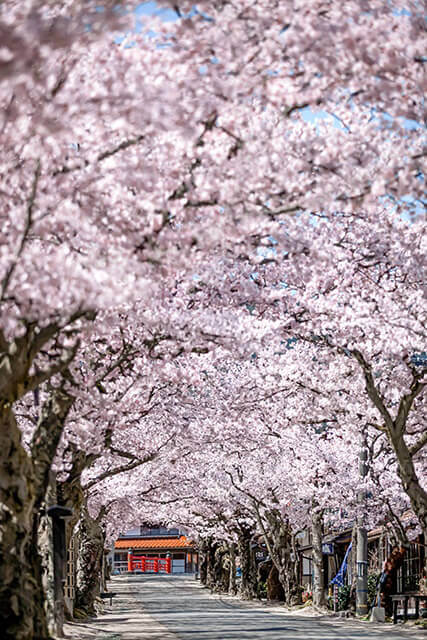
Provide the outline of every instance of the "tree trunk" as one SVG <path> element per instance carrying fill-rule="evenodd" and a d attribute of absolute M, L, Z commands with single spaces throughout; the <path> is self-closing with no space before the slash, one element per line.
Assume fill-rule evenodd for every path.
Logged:
<path fill-rule="evenodd" d="M 37 598 L 37 584 L 29 558 L 32 558 L 33 510 L 35 499 L 34 475 L 31 461 L 21 444 L 21 434 L 17 426 L 12 409 L 6 402 L 0 405 L 0 617 L 2 621 L 2 635 L 5 640 L 32 640 L 34 636 L 34 623 Z"/>
<path fill-rule="evenodd" d="M 34 617 L 33 621 L 34 627 L 34 638 L 45 638 L 49 637 L 48 623 L 46 601 L 43 576 L 44 570 L 42 559 L 39 548 L 39 538 L 40 518 L 35 515 L 33 522 L 33 530 L 30 547 L 30 551 L 28 555 L 32 573 L 35 581 L 34 592 Z M 51 627 L 54 632 L 54 625 Z"/>
<path fill-rule="evenodd" d="M 56 630 L 55 623 L 55 598 L 54 575 L 53 542 L 53 533 L 52 520 L 47 514 L 48 507 L 57 503 L 56 488 L 56 478 L 52 472 L 45 500 L 40 511 L 40 522 L 37 536 L 38 540 L 38 545 L 41 561 L 42 574 L 41 579 L 43 587 L 44 607 L 46 614 L 47 625 L 50 633 L 54 634 Z"/>
<path fill-rule="evenodd" d="M 298 552 L 292 532 L 288 521 L 283 519 L 280 513 L 277 509 L 266 510 L 263 517 L 258 508 L 256 512 L 259 525 L 263 534 L 264 540 L 270 555 L 271 559 L 277 570 L 279 580 L 283 588 L 284 594 L 285 604 L 290 605 L 298 604 L 301 600 L 302 587 L 299 583 L 298 566 Z M 268 529 L 264 523 L 264 518 L 268 524 Z"/>
<path fill-rule="evenodd" d="M 110 579 L 110 566 L 107 560 L 108 550 L 103 549 L 103 553 L 101 567 L 101 591 L 106 592 L 107 590 L 107 583 Z M 105 540 L 105 531 L 103 531 L 103 536 Z"/>
<path fill-rule="evenodd" d="M 273 563 L 269 572 L 266 585 L 267 585 L 267 600 L 274 600 L 285 601 L 284 592 L 282 584 L 280 583 L 277 568 Z"/>
<path fill-rule="evenodd" d="M 407 446 L 403 436 L 396 436 L 391 432 L 390 439 L 392 444 L 398 461 L 398 473 L 404 489 L 408 496 L 413 510 L 419 521 L 425 540 L 427 540 L 427 493 L 420 484 L 419 479 L 416 473 L 414 463 L 410 452 Z"/>
<path fill-rule="evenodd" d="M 78 527 L 79 541 L 79 548 L 77 568 L 77 579 L 75 608 L 87 615 L 95 615 L 95 599 L 99 597 L 100 591 L 103 551 L 104 553 L 104 535 L 101 526 L 88 513 L 85 505 L 82 510 Z"/>
<path fill-rule="evenodd" d="M 39 510 L 46 494 L 51 466 L 69 409 L 74 400 L 60 389 L 56 389 L 43 405 L 31 445 L 31 458 L 21 445 L 21 433 L 17 425 L 10 403 L 3 400 L 0 404 L 0 613 L 3 623 L 3 637 L 15 640 L 24 640 L 35 637 L 42 639 L 48 637 L 48 633 L 43 593 L 41 560 L 38 551 Z"/>
<path fill-rule="evenodd" d="M 238 550 L 240 558 L 241 578 L 239 593 L 242 598 L 248 600 L 255 599 L 257 590 L 256 587 L 256 571 L 254 559 L 251 547 L 251 538 L 252 531 L 246 528 L 241 528 L 238 535 Z"/>
<path fill-rule="evenodd" d="M 36 578 L 36 605 L 34 622 L 36 637 L 46 637 L 48 625 L 46 601 L 46 595 L 43 584 L 43 566 L 42 559 L 39 553 L 39 533 L 42 513 L 47 519 L 46 498 L 51 477 L 51 467 L 64 428 L 65 422 L 74 400 L 63 388 L 55 388 L 42 405 L 36 429 L 31 442 L 31 456 L 35 478 L 36 490 L 36 496 L 33 509 L 33 535 L 30 561 L 33 567 L 33 574 Z M 54 607 L 54 613 L 56 632 L 62 635 L 63 619 L 63 605 L 59 609 L 55 600 Z M 53 579 L 55 583 L 55 564 L 54 562 Z M 62 604 L 64 593 L 60 594 L 60 601 Z M 46 509 L 41 509 L 44 502 Z M 61 593 L 63 588 L 62 583 L 60 587 Z M 52 526 L 52 521 L 47 526 Z M 54 548 L 52 552 L 54 556 Z"/>
<path fill-rule="evenodd" d="M 214 582 L 212 587 L 214 591 L 227 592 L 228 588 L 229 574 L 229 563 L 227 555 L 228 550 L 226 544 L 217 545 L 214 555 L 214 567 L 213 572 Z"/>
<path fill-rule="evenodd" d="M 230 542 L 228 546 L 229 554 L 229 572 L 228 593 L 231 595 L 235 595 L 237 591 L 236 580 L 236 561 L 235 544 Z"/>
<path fill-rule="evenodd" d="M 311 529 L 312 533 L 312 548 L 313 570 L 313 604 L 318 607 L 323 607 L 326 605 L 324 571 L 322 545 L 323 521 L 323 511 L 316 510 L 313 506 L 312 515 L 312 525 Z"/>
<path fill-rule="evenodd" d="M 199 567 L 200 581 L 205 587 L 207 584 L 207 557 L 208 541 L 203 539 L 199 546 Z"/>
<path fill-rule="evenodd" d="M 213 590 L 215 586 L 216 579 L 215 572 L 215 553 L 217 548 L 217 544 L 209 540 L 207 546 L 206 554 L 207 562 L 207 575 L 206 586 Z"/>
<path fill-rule="evenodd" d="M 384 420 L 385 433 L 396 455 L 398 466 L 398 473 L 404 489 L 410 500 L 411 506 L 419 521 L 425 540 L 427 539 L 427 493 L 420 484 L 416 471 L 413 458 L 426 446 L 424 435 L 418 436 L 418 442 L 414 444 L 412 450 L 407 446 L 404 438 L 408 423 L 409 416 L 417 397 L 421 395 L 425 388 L 425 384 L 422 380 L 423 375 L 421 371 L 413 374 L 413 378 L 409 385 L 409 392 L 402 396 L 400 400 L 397 415 L 393 419 L 379 390 L 375 383 L 372 368 L 358 349 L 352 352 L 364 372 L 366 391 L 373 404 L 380 412 Z"/>

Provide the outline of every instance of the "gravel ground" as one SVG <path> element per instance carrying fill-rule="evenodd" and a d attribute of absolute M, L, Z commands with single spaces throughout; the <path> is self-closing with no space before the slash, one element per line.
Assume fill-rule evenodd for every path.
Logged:
<path fill-rule="evenodd" d="M 389 624 L 381 625 L 353 620 L 323 616 L 312 611 L 289 612 L 278 606 L 255 602 L 248 603 L 228 596 L 212 595 L 190 576 L 140 575 L 114 577 L 108 588 L 117 593 L 112 606 L 105 605 L 105 614 L 87 622 L 67 624 L 65 628 L 66 637 L 76 640 L 90 640 L 94 638 L 102 640 L 366 640 L 370 639 L 387 640 L 427 640 L 427 633 L 415 627 Z"/>

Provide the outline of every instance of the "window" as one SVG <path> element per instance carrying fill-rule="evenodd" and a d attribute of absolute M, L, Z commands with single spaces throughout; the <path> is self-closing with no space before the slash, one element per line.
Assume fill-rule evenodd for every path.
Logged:
<path fill-rule="evenodd" d="M 373 573 L 381 573 L 382 569 L 382 563 L 381 559 L 382 555 L 382 552 L 380 544 L 380 540 L 376 539 L 368 542 L 368 561 L 369 571 Z"/>
<path fill-rule="evenodd" d="M 306 556 L 302 556 L 301 569 L 301 582 L 305 589 L 306 587 L 312 588 L 312 561 L 311 557 Z"/>
<path fill-rule="evenodd" d="M 139 536 L 146 537 L 172 537 L 179 536 L 179 531 L 177 528 L 169 529 L 165 527 L 147 527 L 141 526 L 139 530 Z"/>
<path fill-rule="evenodd" d="M 402 593 L 418 591 L 421 574 L 421 559 L 420 555 L 421 545 L 415 543 L 411 543 L 409 548 L 404 555 L 402 566 L 398 569 L 397 576 L 397 592 Z"/>

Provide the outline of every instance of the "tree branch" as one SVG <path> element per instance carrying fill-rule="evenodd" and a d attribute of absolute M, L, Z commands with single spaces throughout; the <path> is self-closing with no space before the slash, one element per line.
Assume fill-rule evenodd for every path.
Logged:
<path fill-rule="evenodd" d="M 20 397 L 26 393 L 35 389 L 58 373 L 63 372 L 71 363 L 74 359 L 80 345 L 80 341 L 78 339 L 75 344 L 69 349 L 64 350 L 60 358 L 60 361 L 45 369 L 39 371 L 35 374 L 29 377 L 22 386 Z"/>
<path fill-rule="evenodd" d="M 414 457 L 427 443 L 427 431 L 425 431 L 425 432 L 418 441 L 408 448 L 411 457 Z"/>
<path fill-rule="evenodd" d="M 362 354 L 359 350 L 355 349 L 351 352 L 361 367 L 365 378 L 365 387 L 369 397 L 384 419 L 387 429 L 391 432 L 394 427 L 393 420 L 375 384 L 371 367 L 367 362 Z"/>
<path fill-rule="evenodd" d="M 100 162 L 118 153 L 119 152 L 137 144 L 142 141 L 145 137 L 142 133 L 134 138 L 123 141 L 116 146 L 99 154 L 93 164 Z M 88 160 L 83 160 L 83 161 L 72 166 L 66 165 L 52 172 L 54 177 L 83 169 L 87 167 L 91 164 Z"/>
<path fill-rule="evenodd" d="M 64 427 L 66 419 L 74 401 L 74 397 L 67 393 L 63 388 L 64 382 L 61 388 L 53 389 L 50 393 L 48 398 L 41 408 L 40 416 L 30 444 L 31 456 L 33 462 L 35 474 L 37 498 L 36 503 L 36 509 L 38 508 L 45 495 L 48 483 L 49 474 Z"/>
<path fill-rule="evenodd" d="M 90 489 L 104 480 L 104 479 L 112 477 L 116 475 L 130 471 L 142 465 L 155 459 L 158 455 L 158 450 L 156 452 L 149 454 L 142 459 L 137 458 L 127 464 L 121 466 L 111 470 L 106 471 L 101 474 L 97 477 L 87 483 L 83 486 L 83 490 L 86 491 Z M 123 456 L 128 458 L 128 453 Z M 123 455 L 123 452 L 119 454 L 119 455 Z"/>
<path fill-rule="evenodd" d="M 30 231 L 33 223 L 33 213 L 37 192 L 38 183 L 40 178 L 41 170 L 40 160 L 37 160 L 36 167 L 33 178 L 30 194 L 27 202 L 26 221 L 23 234 L 20 241 L 16 254 L 2 281 L 1 295 L 0 299 L 3 300 L 9 284 L 18 263 L 18 261 L 24 249 Z"/>
<path fill-rule="evenodd" d="M 414 375 L 409 393 L 404 395 L 401 399 L 396 419 L 395 420 L 395 426 L 397 433 L 401 434 L 405 433 L 407 420 L 415 399 L 424 390 L 426 383 L 421 381 L 420 379 L 423 374 L 422 373 Z"/>

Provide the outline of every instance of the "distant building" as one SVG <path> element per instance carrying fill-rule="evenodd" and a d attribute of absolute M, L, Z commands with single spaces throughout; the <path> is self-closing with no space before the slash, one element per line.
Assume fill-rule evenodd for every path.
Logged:
<path fill-rule="evenodd" d="M 115 543 L 112 561 L 112 573 L 141 572 L 152 573 L 156 572 L 177 573 L 192 573 L 198 571 L 198 553 L 193 543 L 178 529 L 168 529 L 164 527 L 155 527 L 141 526 L 121 534 Z"/>
<path fill-rule="evenodd" d="M 397 542 L 389 533 L 387 524 L 368 530 L 368 575 L 383 576 L 382 591 L 390 606 L 390 595 L 417 593 L 421 591 L 421 584 L 425 578 L 425 568 L 426 547 L 423 534 L 417 535 L 407 546 Z M 347 550 L 352 540 L 352 529 L 348 529 L 324 536 L 322 545 L 323 559 L 323 567 L 326 590 L 339 571 L 344 559 Z M 298 544 L 300 555 L 300 582 L 305 591 L 311 592 L 313 585 L 312 539 L 310 531 L 306 530 L 298 535 Z M 353 581 L 352 570 L 358 570 L 354 555 L 355 549 L 352 549 L 349 554 L 345 573 L 343 577 L 343 583 L 350 586 Z M 409 509 L 400 517 L 404 526 L 408 526 L 407 532 L 414 515 Z"/>

